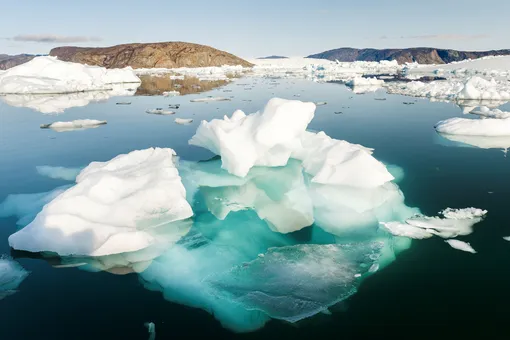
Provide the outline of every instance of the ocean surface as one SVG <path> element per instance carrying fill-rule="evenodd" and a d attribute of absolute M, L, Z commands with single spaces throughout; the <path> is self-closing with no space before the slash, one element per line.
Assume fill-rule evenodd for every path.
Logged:
<path fill-rule="evenodd" d="M 409 248 L 399 253 L 395 261 L 363 280 L 357 292 L 329 311 L 296 323 L 272 319 L 251 332 L 236 332 L 203 309 L 175 302 L 179 298 L 143 283 L 139 273 L 84 269 L 80 266 L 62 266 L 60 262 L 40 255 L 13 251 L 8 244 L 7 238 L 18 229 L 16 216 L 0 217 L 0 254 L 13 258 L 30 272 L 15 294 L 0 300 L 0 340 L 31 339 L 149 339 L 145 323 L 154 322 L 157 339 L 205 338 L 226 339 L 309 339 L 313 338 L 366 339 L 418 338 L 423 335 L 457 338 L 463 335 L 475 338 L 505 338 L 508 307 L 510 303 L 510 243 L 502 238 L 510 235 L 509 203 L 510 187 L 510 159 L 501 148 L 481 148 L 449 140 L 437 134 L 432 126 L 440 120 L 464 115 L 458 105 L 386 94 L 383 90 L 357 95 L 343 85 L 294 79 L 262 79 L 244 78 L 207 92 L 175 97 L 149 96 L 117 97 L 83 106 L 71 108 L 58 115 L 43 114 L 30 108 L 9 106 L 0 99 L 0 203 L 10 195 L 48 192 L 73 182 L 41 175 L 36 171 L 39 166 L 83 167 L 94 161 L 106 161 L 120 154 L 150 147 L 169 147 L 174 149 L 182 162 L 206 161 L 214 156 L 210 151 L 187 144 L 201 121 L 231 115 L 237 108 L 249 113 L 261 110 L 271 97 L 328 103 L 318 107 L 309 130 L 326 132 L 329 136 L 373 148 L 377 160 L 403 168 L 403 178 L 397 183 L 405 198 L 405 204 L 431 217 L 447 207 L 456 208 L 474 207 L 488 210 L 488 214 L 472 234 L 461 238 L 470 243 L 478 253 L 472 254 L 453 249 L 439 237 L 413 241 Z M 94 129 L 59 133 L 38 126 L 60 120 L 85 119 L 107 120 L 108 124 Z M 169 104 L 181 104 L 174 116 L 147 115 L 146 109 L 167 108 Z M 231 101 L 194 103 L 189 100 L 208 96 L 224 96 Z M 229 219 L 224 223 L 241 223 L 250 214 L 246 212 Z M 295 242 L 310 240 L 305 229 L 292 236 Z M 175 117 L 194 119 L 190 125 L 174 124 Z M 126 100 L 132 105 L 115 105 Z M 181 285 L 188 285 L 184 276 Z M 500 108 L 510 110 L 510 104 Z"/>

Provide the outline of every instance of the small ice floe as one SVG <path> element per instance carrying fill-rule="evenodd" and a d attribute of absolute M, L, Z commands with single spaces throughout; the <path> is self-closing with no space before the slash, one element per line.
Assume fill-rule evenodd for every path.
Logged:
<path fill-rule="evenodd" d="M 374 98 L 374 100 L 381 101 L 385 101 L 388 99 L 384 98 Z"/>
<path fill-rule="evenodd" d="M 230 101 L 230 99 L 223 97 L 207 97 L 205 98 L 198 98 L 190 100 L 190 102 L 211 102 L 226 101 Z"/>
<path fill-rule="evenodd" d="M 476 252 L 471 246 L 469 243 L 462 241 L 454 239 L 449 239 L 451 240 L 445 240 L 445 242 L 449 244 L 452 248 L 463 251 L 475 254 Z"/>
<path fill-rule="evenodd" d="M 28 275 L 29 273 L 15 261 L 5 258 L 0 258 L 0 300 L 6 297 L 15 293 L 18 287 L 21 283 Z"/>
<path fill-rule="evenodd" d="M 192 123 L 193 121 L 193 119 L 177 118 L 175 118 L 175 123 L 182 125 L 186 125 Z"/>
<path fill-rule="evenodd" d="M 341 111 L 338 111 L 334 112 L 334 114 L 343 114 L 343 112 Z"/>
<path fill-rule="evenodd" d="M 149 339 L 147 340 L 155 340 L 156 336 L 155 325 L 153 322 L 148 322 L 144 324 L 145 326 L 148 330 L 149 335 Z"/>
<path fill-rule="evenodd" d="M 173 109 L 178 109 L 180 108 L 180 104 L 169 104 L 168 108 Z"/>
<path fill-rule="evenodd" d="M 166 91 L 162 93 L 163 96 L 168 97 L 175 96 L 179 96 L 180 94 L 180 92 L 176 91 Z"/>
<path fill-rule="evenodd" d="M 117 102 L 116 105 L 131 105 L 131 102 Z"/>
<path fill-rule="evenodd" d="M 48 124 L 44 124 L 40 125 L 40 129 L 52 129 L 58 132 L 70 131 L 74 130 L 78 130 L 98 127 L 98 126 L 107 124 L 107 121 L 103 121 L 90 119 L 84 119 L 80 120 L 77 120 L 65 122 L 60 122 L 60 121 Z"/>
<path fill-rule="evenodd" d="M 412 102 L 403 102 L 404 105 L 413 105 L 416 103 Z"/>
<path fill-rule="evenodd" d="M 505 239 L 503 240 L 510 241 L 510 236 L 507 236 L 502 238 Z"/>
<path fill-rule="evenodd" d="M 171 115 L 176 113 L 174 111 L 166 110 L 165 110 L 161 108 L 157 108 L 155 109 L 150 109 L 146 110 L 146 113 L 150 114 L 165 115 Z"/>
<path fill-rule="evenodd" d="M 327 104 L 327 102 L 316 102 L 315 105 L 318 106 L 322 106 Z"/>
<path fill-rule="evenodd" d="M 451 238 L 468 235 L 472 233 L 474 224 L 480 223 L 488 211 L 476 208 L 456 209 L 447 208 L 438 214 L 442 216 L 429 217 L 421 215 L 417 215 L 406 220 L 402 223 L 397 221 L 391 222 L 380 222 L 384 229 L 396 236 L 403 236 L 415 239 L 420 239 L 429 238 L 435 235 L 444 238 Z"/>
<path fill-rule="evenodd" d="M 510 137 L 510 118 L 494 118 L 494 112 L 491 118 L 476 119 L 456 118 L 451 118 L 437 123 L 434 127 L 436 131 L 442 134 L 449 135 L 474 136 L 493 137 Z"/>

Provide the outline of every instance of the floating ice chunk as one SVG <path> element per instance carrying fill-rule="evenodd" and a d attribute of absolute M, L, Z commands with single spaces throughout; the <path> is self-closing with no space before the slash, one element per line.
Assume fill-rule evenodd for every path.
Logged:
<path fill-rule="evenodd" d="M 28 275 L 29 273 L 15 261 L 5 258 L 0 258 L 0 300 L 10 295 L 14 294 L 21 283 Z"/>
<path fill-rule="evenodd" d="M 176 91 L 165 91 L 167 92 L 163 92 L 162 95 L 166 97 L 179 96 L 180 94 L 180 92 Z"/>
<path fill-rule="evenodd" d="M 63 132 L 79 130 L 98 127 L 98 126 L 107 124 L 107 122 L 98 120 L 88 119 L 84 119 L 82 120 L 77 120 L 66 122 L 60 122 L 60 121 L 48 124 L 42 124 L 40 127 L 44 129 L 49 128 L 57 132 Z"/>
<path fill-rule="evenodd" d="M 452 118 L 438 122 L 435 126 L 436 131 L 442 134 L 454 135 L 471 136 L 500 137 L 510 136 L 510 118 L 502 119 L 495 119 L 493 118 L 481 119 Z"/>
<path fill-rule="evenodd" d="M 369 243 L 324 245 L 297 245 L 288 247 L 272 248 L 263 257 L 259 257 L 252 261 L 236 267 L 225 273 L 206 279 L 217 289 L 219 294 L 227 299 L 231 299 L 250 309 L 260 310 L 272 317 L 292 322 L 296 322 L 326 310 L 331 306 L 347 298 L 356 292 L 359 281 L 357 274 L 366 272 L 379 257 L 382 244 L 375 242 Z"/>
<path fill-rule="evenodd" d="M 503 100 L 510 99 L 510 93 L 506 91 L 502 91 L 498 84 L 494 79 L 488 80 L 475 76 L 470 78 L 464 83 L 464 87 L 460 90 L 456 97 L 458 99 L 483 100 Z"/>
<path fill-rule="evenodd" d="M 395 222 L 381 222 L 382 227 L 393 235 L 406 237 L 414 239 L 427 239 L 435 235 L 424 229 L 410 225 L 405 223 Z"/>
<path fill-rule="evenodd" d="M 358 187 L 377 187 L 394 179 L 383 164 L 375 159 L 372 155 L 372 150 L 362 146 L 331 138 L 323 132 L 316 133 L 304 132 L 301 136 L 301 143 L 302 147 L 296 149 L 292 155 L 293 158 L 302 160 L 306 172 L 314 176 L 311 182 L 326 184 L 342 185 Z"/>
<path fill-rule="evenodd" d="M 456 146 L 471 146 L 480 148 L 485 149 L 502 149 L 506 153 L 510 146 L 510 136 L 493 137 L 479 136 L 468 136 L 458 135 L 444 134 L 440 134 L 440 136 L 450 141 L 460 143 L 462 144 Z"/>
<path fill-rule="evenodd" d="M 76 63 L 61 61 L 55 57 L 47 56 L 37 57 L 26 63 L 16 66 L 0 74 L 0 94 L 53 94 L 103 90 L 112 90 L 112 84 L 121 83 L 140 83 L 140 79 L 138 78 L 130 67 L 122 69 L 107 69 L 103 67 L 96 66 L 92 66 Z"/>
<path fill-rule="evenodd" d="M 349 86 L 353 87 L 358 86 L 373 86 L 380 85 L 384 84 L 384 80 L 380 79 L 372 78 L 356 77 L 346 82 L 346 85 Z"/>
<path fill-rule="evenodd" d="M 140 250 L 158 242 L 150 231 L 157 227 L 188 218 L 194 214 L 185 198 L 186 193 L 172 158 L 176 153 L 171 149 L 150 148 L 118 156 L 107 162 L 93 162 L 80 173 L 76 180 L 77 184 L 58 196 L 45 206 L 35 219 L 28 226 L 9 237 L 9 243 L 12 248 L 34 252 L 48 251 L 63 255 L 76 255 L 101 256 Z M 183 235 L 176 235 L 176 241 Z"/>
<path fill-rule="evenodd" d="M 146 113 L 150 114 L 165 115 L 171 115 L 175 114 L 175 112 L 170 110 L 166 110 L 159 108 L 155 108 L 157 109 L 150 109 L 146 110 Z"/>
<path fill-rule="evenodd" d="M 74 181 L 83 168 L 69 168 L 57 166 L 36 166 L 36 170 L 40 175 L 48 177 L 54 179 L 60 179 L 70 181 Z"/>
<path fill-rule="evenodd" d="M 204 98 L 199 98 L 190 100 L 190 102 L 211 102 L 226 101 L 230 101 L 230 99 L 229 98 L 221 97 L 208 97 Z"/>
<path fill-rule="evenodd" d="M 480 223 L 488 211 L 476 208 L 456 209 L 448 208 L 439 213 L 441 216 L 431 217 L 418 215 L 408 219 L 403 223 L 394 222 L 384 223 L 385 229 L 391 233 L 398 236 L 405 236 L 413 238 L 424 238 L 428 233 L 445 238 L 452 238 L 458 236 L 464 236 L 472 233 L 474 224 Z M 424 232 L 419 232 L 416 228 L 421 228 Z M 407 236 L 402 234 L 407 232 Z"/>
<path fill-rule="evenodd" d="M 175 121 L 175 123 L 183 125 L 189 124 L 193 122 L 193 119 L 180 118 L 176 118 Z"/>
<path fill-rule="evenodd" d="M 449 239 L 451 240 L 445 240 L 445 242 L 449 244 L 452 248 L 463 251 L 473 253 L 473 254 L 477 252 L 472 248 L 470 244 L 466 242 L 454 239 Z"/>
<path fill-rule="evenodd" d="M 152 322 L 147 322 L 149 323 L 145 323 L 145 326 L 148 330 L 149 336 L 149 340 L 155 340 L 156 336 L 155 324 Z"/>
<path fill-rule="evenodd" d="M 210 122 L 202 121 L 196 133 L 189 142 L 190 144 L 203 147 L 222 157 L 222 167 L 232 174 L 243 178 L 253 166 L 284 166 L 290 158 L 292 152 L 299 144 L 299 137 L 305 130 L 307 126 L 314 116 L 315 104 L 311 103 L 305 103 L 298 101 L 273 98 L 267 104 L 263 112 L 247 115 L 239 110 L 234 112 L 231 118 L 225 116 L 223 120 L 214 119 Z"/>
<path fill-rule="evenodd" d="M 477 111 L 471 111 L 470 113 L 478 115 L 483 117 L 490 118 L 503 119 L 510 118 L 510 112 L 506 112 L 498 109 L 491 109 L 485 106 L 483 106 Z"/>
<path fill-rule="evenodd" d="M 504 240 L 509 241 L 510 241 L 510 236 L 506 236 L 508 237 L 503 237 Z"/>
<path fill-rule="evenodd" d="M 327 105 L 327 102 L 316 102 L 315 105 L 318 106 L 322 106 Z"/>

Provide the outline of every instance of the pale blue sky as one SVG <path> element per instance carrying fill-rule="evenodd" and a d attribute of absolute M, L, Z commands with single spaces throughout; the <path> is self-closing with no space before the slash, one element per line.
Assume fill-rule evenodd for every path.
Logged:
<path fill-rule="evenodd" d="M 105 46 L 133 42 L 184 41 L 205 44 L 245 57 L 261 56 L 274 54 L 295 56 L 312 54 L 339 47 L 368 47 L 381 48 L 421 46 L 473 50 L 510 48 L 510 0 L 504 0 L 334 0 L 258 0 L 254 1 L 232 0 L 190 0 L 186 1 L 116 0 L 16 0 L 3 4 L 0 25 L 0 53 L 46 53 L 53 47 L 65 45 L 88 46 Z"/>

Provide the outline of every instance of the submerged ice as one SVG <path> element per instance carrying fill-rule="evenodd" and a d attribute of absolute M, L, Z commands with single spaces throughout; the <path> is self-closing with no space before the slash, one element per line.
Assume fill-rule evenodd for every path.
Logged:
<path fill-rule="evenodd" d="M 28 272 L 16 262 L 7 258 L 0 258 L 0 300 L 12 294 L 16 293 L 17 289 L 23 280 L 28 276 Z"/>

